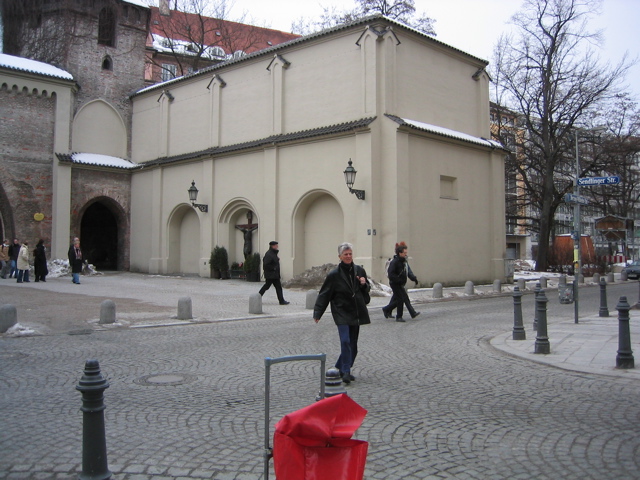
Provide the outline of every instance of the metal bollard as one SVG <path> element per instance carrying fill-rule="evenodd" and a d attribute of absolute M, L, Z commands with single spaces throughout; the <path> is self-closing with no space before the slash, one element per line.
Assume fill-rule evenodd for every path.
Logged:
<path fill-rule="evenodd" d="M 105 430 L 103 393 L 105 389 L 109 387 L 109 383 L 101 374 L 98 360 L 90 359 L 85 362 L 84 374 L 75 388 L 82 393 L 83 431 L 83 452 L 82 471 L 79 476 L 79 480 L 105 480 L 111 478 L 111 473 L 108 469 Z"/>
<path fill-rule="evenodd" d="M 526 340 L 526 334 L 525 329 L 523 325 L 522 308 L 522 303 L 521 298 L 523 294 L 520 290 L 518 286 L 515 286 L 513 290 L 514 312 L 514 324 L 512 338 L 514 340 Z"/>
<path fill-rule="evenodd" d="M 636 309 L 640 309 L 640 289 L 639 290 L 639 297 L 637 302 L 635 306 Z M 640 279 L 639 277 L 638 284 L 640 288 L 640 286 Z"/>
<path fill-rule="evenodd" d="M 599 283 L 600 289 L 600 302 L 599 317 L 609 317 L 609 312 L 607 304 L 606 287 L 606 282 L 604 278 L 601 278 Z"/>
<path fill-rule="evenodd" d="M 631 349 L 630 330 L 629 322 L 630 318 L 629 313 L 630 307 L 625 296 L 621 296 L 616 308 L 619 312 L 618 316 L 619 322 L 619 345 L 616 358 L 616 368 L 629 369 L 634 368 L 634 360 L 633 353 Z"/>
<path fill-rule="evenodd" d="M 535 300 L 537 300 L 539 294 L 542 288 L 540 283 L 536 283 L 536 285 L 534 291 L 534 315 L 533 326 L 533 330 L 536 331 L 538 327 L 538 315 L 537 306 L 535 302 Z"/>
<path fill-rule="evenodd" d="M 544 291 L 542 289 L 536 299 L 536 308 L 538 311 L 538 323 L 534 354 L 550 354 L 550 345 L 547 334 L 547 316 L 546 305 L 548 301 Z"/>
<path fill-rule="evenodd" d="M 324 398 L 328 398 L 334 396 L 345 393 L 347 393 L 345 388 L 342 383 L 342 379 L 340 373 L 338 369 L 334 367 L 327 369 L 325 376 L 325 387 Z M 317 401 L 323 398 L 319 394 L 316 398 Z"/>

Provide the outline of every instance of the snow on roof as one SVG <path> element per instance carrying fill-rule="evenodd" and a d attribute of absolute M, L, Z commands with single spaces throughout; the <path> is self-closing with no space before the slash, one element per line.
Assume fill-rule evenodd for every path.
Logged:
<path fill-rule="evenodd" d="M 116 157 L 98 154 L 86 153 L 71 153 L 71 158 L 74 163 L 78 163 L 92 165 L 114 167 L 129 169 L 138 167 L 139 165 L 128 160 Z"/>
<path fill-rule="evenodd" d="M 20 57 L 0 53 L 0 67 L 4 67 L 10 69 L 29 72 L 47 76 L 73 80 L 73 76 L 69 73 L 61 69 L 45 63 Z"/>
<path fill-rule="evenodd" d="M 146 1 L 139 0 L 124 0 L 125 3 L 127 3 L 143 7 L 148 8 L 150 8 Z"/>
<path fill-rule="evenodd" d="M 465 141 L 492 147 L 493 148 L 498 148 L 505 149 L 500 142 L 480 137 L 478 137 L 443 127 L 408 119 L 396 117 L 389 115 L 386 116 L 399 120 L 403 123 L 409 125 L 418 129 Z"/>

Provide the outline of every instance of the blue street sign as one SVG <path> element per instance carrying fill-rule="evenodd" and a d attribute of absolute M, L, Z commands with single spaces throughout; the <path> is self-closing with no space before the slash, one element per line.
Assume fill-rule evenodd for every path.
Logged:
<path fill-rule="evenodd" d="M 577 203 L 583 205 L 587 205 L 589 204 L 589 200 L 585 197 L 577 195 L 571 193 L 567 193 L 566 195 L 565 193 L 564 201 L 567 203 Z"/>
<path fill-rule="evenodd" d="M 606 185 L 620 184 L 620 177 L 616 176 L 609 176 L 607 177 L 587 177 L 578 179 L 578 185 L 581 186 Z"/>

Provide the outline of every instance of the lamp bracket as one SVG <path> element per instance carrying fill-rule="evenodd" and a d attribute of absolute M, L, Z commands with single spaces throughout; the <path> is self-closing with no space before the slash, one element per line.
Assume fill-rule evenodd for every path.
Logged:
<path fill-rule="evenodd" d="M 193 207 L 198 209 L 202 212 L 207 213 L 208 211 L 208 205 L 204 204 L 200 204 L 192 203 L 192 205 Z"/>
<path fill-rule="evenodd" d="M 357 199 L 362 200 L 366 199 L 365 198 L 365 191 L 363 190 L 353 189 L 349 189 L 350 191 L 350 193 L 355 194 Z"/>

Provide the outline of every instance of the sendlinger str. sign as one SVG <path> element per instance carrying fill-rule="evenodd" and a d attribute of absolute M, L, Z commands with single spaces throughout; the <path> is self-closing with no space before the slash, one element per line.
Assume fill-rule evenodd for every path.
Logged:
<path fill-rule="evenodd" d="M 587 177 L 578 179 L 578 185 L 581 186 L 606 185 L 619 184 L 620 180 L 619 176 L 610 176 L 608 177 Z"/>

